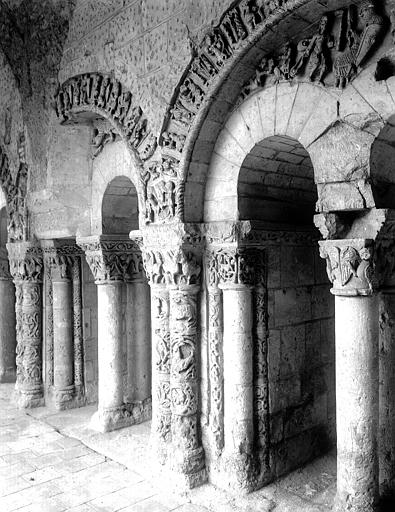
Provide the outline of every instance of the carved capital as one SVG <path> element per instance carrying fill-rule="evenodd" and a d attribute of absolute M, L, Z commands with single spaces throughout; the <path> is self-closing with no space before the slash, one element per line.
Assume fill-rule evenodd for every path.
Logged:
<path fill-rule="evenodd" d="M 91 237 L 77 240 L 78 245 L 84 250 L 87 262 L 97 283 L 102 283 L 114 281 L 126 281 L 128 282 L 145 279 L 142 256 L 139 248 L 137 244 L 130 240 L 122 240 L 101 236 L 99 237 Z"/>
<path fill-rule="evenodd" d="M 226 248 L 219 248 L 209 252 L 207 258 L 208 286 L 214 287 L 228 285 L 246 285 L 251 286 L 255 284 L 265 270 L 265 265 L 262 251 L 251 249 L 230 247 Z"/>
<path fill-rule="evenodd" d="M 326 260 L 328 277 L 333 284 L 332 293 L 336 295 L 356 296 L 361 295 L 372 295 L 377 288 L 378 282 L 373 261 L 374 249 L 374 241 L 370 239 L 345 239 L 343 240 L 331 240 L 319 242 L 320 250 L 320 256 Z"/>
<path fill-rule="evenodd" d="M 15 282 L 16 281 L 28 281 L 39 282 L 42 280 L 43 266 L 43 255 L 42 250 L 40 247 L 33 245 L 29 242 L 22 242 L 18 243 L 7 243 L 7 249 L 9 254 L 10 272 Z"/>
<path fill-rule="evenodd" d="M 0 248 L 0 280 L 10 280 L 12 277 L 10 272 L 8 256 L 7 252 L 5 248 Z"/>
<path fill-rule="evenodd" d="M 81 256 L 82 252 L 81 248 L 76 245 L 71 241 L 44 241 L 41 243 L 43 252 L 45 265 L 48 267 L 51 274 L 52 280 L 70 280 L 72 276 L 72 271 L 74 259 Z"/>
<path fill-rule="evenodd" d="M 146 248 L 143 252 L 144 265 L 150 284 L 165 284 L 169 286 L 190 285 L 194 285 L 199 283 L 201 271 L 201 267 L 199 259 L 194 253 L 180 248 L 162 249 L 164 250 L 154 249 L 150 250 Z"/>

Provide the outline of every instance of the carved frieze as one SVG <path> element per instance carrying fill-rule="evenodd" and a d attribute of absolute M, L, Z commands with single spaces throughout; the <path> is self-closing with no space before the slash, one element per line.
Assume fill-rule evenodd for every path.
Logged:
<path fill-rule="evenodd" d="M 292 80 L 299 76 L 328 86 L 325 80 L 332 74 L 328 84 L 341 88 L 345 87 L 357 74 L 369 53 L 373 49 L 383 30 L 385 22 L 382 16 L 378 15 L 373 1 L 367 1 L 360 6 L 352 5 L 345 9 L 327 13 L 321 17 L 315 34 L 308 38 L 302 39 L 296 43 L 287 43 L 279 54 L 266 56 L 257 67 L 255 74 L 244 86 L 241 94 L 242 100 L 256 89 L 265 85 L 269 79 L 273 83 L 277 83 L 281 80 Z"/>
<path fill-rule="evenodd" d="M 87 73 L 70 78 L 59 87 L 55 96 L 55 110 L 62 123 L 72 122 L 74 116 L 80 112 L 90 110 L 101 115 L 110 121 L 132 149 L 138 152 L 143 161 L 149 159 L 156 149 L 156 139 L 148 128 L 148 122 L 140 106 L 135 104 L 132 93 L 124 88 L 120 82 L 113 77 L 96 73 Z M 105 142 L 111 142 L 108 138 L 97 133 L 94 143 L 97 151 L 101 150 Z"/>
<path fill-rule="evenodd" d="M 96 282 L 101 283 L 112 281 L 124 281 L 128 282 L 145 279 L 142 255 L 138 246 L 130 240 L 115 240 L 105 239 L 101 237 L 91 237 L 77 240 L 78 245 L 84 250 L 87 261 Z"/>
<path fill-rule="evenodd" d="M 327 272 L 329 279 L 333 284 L 332 293 L 336 295 L 371 295 L 377 287 L 378 282 L 375 274 L 373 261 L 374 249 L 374 244 L 373 240 L 367 239 L 345 239 L 341 240 L 319 241 L 321 258 L 326 259 Z"/>

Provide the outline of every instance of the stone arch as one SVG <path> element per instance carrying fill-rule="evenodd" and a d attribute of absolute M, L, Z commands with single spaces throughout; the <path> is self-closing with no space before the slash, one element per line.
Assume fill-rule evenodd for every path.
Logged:
<path fill-rule="evenodd" d="M 62 124 L 85 123 L 94 120 L 97 115 L 107 120 L 125 142 L 133 158 L 135 165 L 141 166 L 143 161 L 149 159 L 153 154 L 156 148 L 156 138 L 150 130 L 148 120 L 144 114 L 142 108 L 134 102 L 133 94 L 128 90 L 117 80 L 111 76 L 98 73 L 86 73 L 69 78 L 59 87 L 55 97 L 55 110 Z"/>
<path fill-rule="evenodd" d="M 91 188 L 92 192 L 91 205 L 91 234 L 102 234 L 103 217 L 102 212 L 103 199 L 107 188 L 112 181 L 118 177 L 122 176 L 130 181 L 136 193 L 137 208 L 140 218 L 143 213 L 144 199 L 141 182 L 138 169 L 133 164 L 130 154 L 125 145 L 121 140 L 112 144 L 106 146 L 101 154 L 94 160 L 92 176 L 92 183 Z"/>
<path fill-rule="evenodd" d="M 337 99 L 328 92 L 315 85 L 302 83 L 295 85 L 284 83 L 258 92 L 251 96 L 233 111 L 216 141 L 210 163 L 207 167 L 207 174 L 200 177 L 205 196 L 204 203 L 204 217 L 205 221 L 222 220 L 220 211 L 228 212 L 227 220 L 238 220 L 238 196 L 237 191 L 239 172 L 244 160 L 257 143 L 270 137 L 285 136 L 297 141 L 308 151 L 310 145 L 337 121 Z M 196 193 L 195 182 L 186 182 L 186 209 L 189 206 L 188 198 Z M 310 155 L 315 170 L 318 155 Z M 310 99 L 309 106 L 307 109 L 304 98 L 307 94 Z M 188 208 L 185 216 L 190 219 L 191 212 Z M 221 210 L 213 205 L 221 201 Z"/>
<path fill-rule="evenodd" d="M 102 205 L 102 230 L 103 234 L 129 235 L 130 231 L 139 229 L 138 208 L 138 200 L 136 190 L 129 177 L 117 175 L 107 186 L 103 196 Z"/>

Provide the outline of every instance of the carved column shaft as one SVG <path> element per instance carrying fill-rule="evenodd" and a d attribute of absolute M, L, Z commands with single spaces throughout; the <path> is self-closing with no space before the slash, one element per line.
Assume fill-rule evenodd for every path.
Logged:
<path fill-rule="evenodd" d="M 26 243 L 18 243 L 6 244 L 10 255 L 10 270 L 16 286 L 17 344 L 17 368 L 16 397 L 19 407 L 33 407 L 43 405 L 42 360 L 42 320 L 41 297 L 41 284 L 43 264 L 41 249 Z"/>
<path fill-rule="evenodd" d="M 84 362 L 83 343 L 82 320 L 82 302 L 81 293 L 82 289 L 81 284 L 81 261 L 80 256 L 73 258 L 72 267 L 72 286 L 73 308 L 73 327 L 74 349 L 74 380 L 77 396 L 82 398 L 84 394 Z"/>
<path fill-rule="evenodd" d="M 171 419 L 170 396 L 170 337 L 169 316 L 170 310 L 169 293 L 165 285 L 157 285 L 151 284 L 151 318 L 152 340 L 152 431 L 151 440 L 157 453 L 159 462 L 163 465 L 167 456 L 167 445 L 171 440 Z"/>
<path fill-rule="evenodd" d="M 195 474 L 203 469 L 202 450 L 198 430 L 198 414 L 199 398 L 196 361 L 197 351 L 197 297 L 199 290 L 199 286 L 193 285 L 186 285 L 179 289 L 170 289 L 170 347 L 171 355 L 170 378 L 170 386 L 172 421 L 172 437 L 174 449 L 173 468 L 185 474 Z"/>
<path fill-rule="evenodd" d="M 53 300 L 52 281 L 51 268 L 48 263 L 45 267 L 45 343 L 45 356 L 46 376 L 45 383 L 48 388 L 54 384 L 54 375 L 53 332 Z"/>
<path fill-rule="evenodd" d="M 209 418 L 212 437 L 212 444 L 218 456 L 221 452 L 224 445 L 224 417 L 223 374 L 223 312 L 222 291 L 216 286 L 208 286 L 208 339 L 209 361 L 210 393 L 210 414 Z"/>
<path fill-rule="evenodd" d="M 253 292 L 253 366 L 254 392 L 254 430 L 256 446 L 263 451 L 263 471 L 269 472 L 269 391 L 268 368 L 267 300 L 267 291 L 266 270 L 265 253 L 259 252 L 260 259 L 256 261 L 256 271 L 255 286 Z"/>

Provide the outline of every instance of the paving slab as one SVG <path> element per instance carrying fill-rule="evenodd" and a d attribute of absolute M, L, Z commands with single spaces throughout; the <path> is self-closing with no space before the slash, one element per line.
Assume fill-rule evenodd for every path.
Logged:
<path fill-rule="evenodd" d="M 103 434 L 93 431 L 90 426 L 90 419 L 95 410 L 94 406 L 59 412 L 44 407 L 23 411 L 16 408 L 12 402 L 13 384 L 0 384 L 0 512 L 167 512 L 171 511 L 188 512 L 329 512 L 333 502 L 336 483 L 336 458 L 332 455 L 321 458 L 303 468 L 248 496 L 234 496 L 208 484 L 188 492 L 179 493 L 160 486 L 161 482 L 153 481 L 149 453 L 150 422 Z"/>

